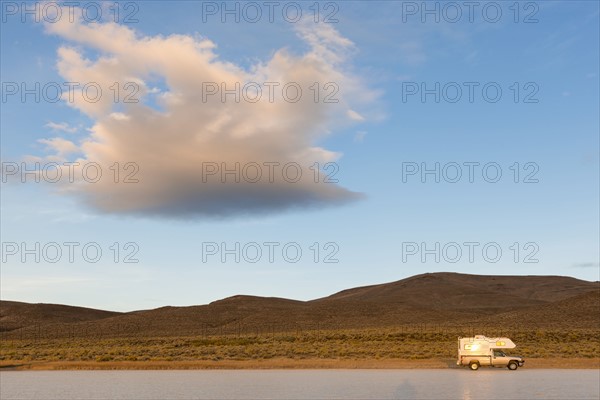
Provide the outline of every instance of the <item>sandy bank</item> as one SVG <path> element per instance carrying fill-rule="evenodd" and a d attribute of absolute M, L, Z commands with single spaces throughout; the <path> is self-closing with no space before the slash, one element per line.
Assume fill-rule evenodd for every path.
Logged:
<path fill-rule="evenodd" d="M 47 362 L 41 361 L 29 362 L 4 360 L 0 362 L 0 367 L 2 371 L 13 370 L 179 370 L 202 369 L 340 369 L 439 369 L 458 368 L 453 359 L 422 359 L 418 360 L 400 359 L 359 359 L 355 360 L 347 359 L 304 359 L 298 360 L 282 358 L 278 359 L 258 360 L 227 360 L 213 361 L 209 360 L 187 361 L 111 361 L 107 362 L 87 361 L 55 361 Z M 600 358 L 539 358 L 537 359 L 526 359 L 524 369 L 600 369 Z"/>

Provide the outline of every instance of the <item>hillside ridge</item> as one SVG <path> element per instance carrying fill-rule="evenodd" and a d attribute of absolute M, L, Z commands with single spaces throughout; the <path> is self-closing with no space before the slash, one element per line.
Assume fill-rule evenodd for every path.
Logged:
<path fill-rule="evenodd" d="M 478 275 L 443 272 L 416 275 L 392 282 L 346 289 L 326 297 L 305 301 L 276 297 L 266 297 L 238 294 L 203 305 L 171 306 L 122 313 L 55 304 L 37 304 L 0 300 L 0 332 L 7 333 L 30 327 L 68 325 L 74 330 L 92 325 L 103 333 L 134 326 L 139 332 L 164 335 L 187 334 L 193 335 L 206 329 L 233 330 L 242 327 L 269 327 L 274 330 L 309 329 L 313 326 L 335 329 L 342 328 L 382 327 L 418 323 L 441 324 L 494 320 L 507 324 L 528 321 L 538 324 L 580 326 L 595 324 L 598 319 L 594 306 L 600 286 L 598 282 L 590 282 L 570 277 L 530 275 L 526 276 Z M 565 313 L 573 316 L 565 319 Z"/>

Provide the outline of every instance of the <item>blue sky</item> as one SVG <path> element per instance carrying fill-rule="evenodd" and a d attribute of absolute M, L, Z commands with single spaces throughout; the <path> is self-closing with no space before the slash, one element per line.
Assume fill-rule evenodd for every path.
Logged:
<path fill-rule="evenodd" d="M 318 24 L 313 22 L 313 2 L 303 2 L 303 19 L 293 24 L 276 11 L 272 23 L 266 19 L 266 5 L 256 2 L 265 17 L 257 23 L 205 14 L 207 2 L 160 2 L 121 2 L 118 27 L 108 22 L 115 16 L 105 7 L 102 23 L 38 23 L 2 2 L 2 66 L 3 97 L 10 83 L 89 82 L 97 78 L 134 81 L 142 85 L 141 105 L 101 104 L 35 101 L 31 95 L 22 102 L 18 94 L 2 98 L 2 164 L 39 161 L 41 165 L 78 159 L 102 163 L 105 175 L 113 161 L 139 163 L 141 182 L 131 185 L 87 184 L 21 183 L 12 176 L 2 183 L 2 299 L 62 303 L 117 310 L 147 309 L 165 305 L 202 304 L 239 293 L 305 299 L 321 297 L 345 288 L 396 280 L 424 272 L 449 271 L 482 274 L 566 275 L 599 281 L 599 52 L 599 5 L 593 1 L 521 2 L 516 23 L 513 2 L 499 2 L 503 14 L 496 23 L 488 1 L 488 15 L 476 7 L 472 22 L 467 19 L 468 8 L 458 1 L 464 18 L 454 24 L 451 14 L 423 14 L 419 2 L 321 2 Z M 310 103 L 262 105 L 260 109 L 220 102 L 201 103 L 192 88 L 210 77 L 270 78 L 286 83 L 296 77 L 338 83 L 340 103 L 333 105 Z M 279 182 L 257 186 L 198 184 L 200 161 L 301 160 L 305 178 L 312 162 L 336 162 L 338 184 L 301 182 L 301 191 Z M 97 263 L 86 261 L 77 249 L 74 262 L 69 262 L 64 242 L 95 243 L 104 252 Z M 409 166 L 435 168 L 451 173 L 458 164 L 463 174 L 457 183 L 431 175 L 402 175 Z M 29 249 L 59 242 L 64 255 L 56 262 L 49 262 L 49 254 L 21 259 L 23 242 Z M 213 243 L 232 248 L 239 242 L 241 262 L 207 253 Z M 187 55 L 210 39 L 214 58 L 201 62 Z M 303 250 L 298 262 L 287 261 L 280 251 L 287 243 Z M 433 95 L 407 94 L 408 88 L 433 88 L 440 83 L 440 102 Z M 503 90 L 498 102 L 487 101 L 481 89 L 486 85 Z M 248 262 L 254 253 L 241 254 L 243 247 L 251 250 L 256 242 L 264 253 L 258 262 Z M 202 148 L 194 148 L 190 135 L 214 134 Z M 481 173 L 485 164 L 503 173 L 498 183 Z M 503 252 L 498 261 L 481 253 L 486 244 Z M 268 261 L 266 242 L 277 242 L 274 262 Z M 439 263 L 421 250 L 434 248 L 439 243 Z M 228 130 L 212 115 L 220 115 L 237 130 Z M 124 23 L 123 17 L 134 10 L 137 23 Z M 476 163 L 471 183 L 464 163 Z M 476 243 L 472 263 L 467 254 L 471 241 Z M 338 23 L 322 22 L 331 11 Z M 428 2 L 448 11 L 448 2 Z M 468 84 L 475 88 L 472 103 L 468 98 Z M 123 262 L 131 251 L 138 263 Z M 456 86 L 464 91 L 454 103 Z M 455 260 L 456 243 L 463 253 Z M 115 263 L 114 242 L 120 249 Z M 163 126 L 179 127 L 168 133 Z M 324 262 L 330 254 L 337 262 Z M 314 242 L 319 249 L 316 263 Z"/>

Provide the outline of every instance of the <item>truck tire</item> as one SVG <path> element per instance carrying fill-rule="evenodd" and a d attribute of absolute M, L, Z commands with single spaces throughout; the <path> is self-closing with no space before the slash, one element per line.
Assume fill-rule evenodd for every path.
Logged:
<path fill-rule="evenodd" d="M 510 361 L 507 367 L 510 370 L 517 370 L 518 366 L 518 365 L 515 361 L 511 361 L 511 363 Z"/>
<path fill-rule="evenodd" d="M 472 362 L 469 364 L 469 368 L 474 371 L 478 370 L 479 368 L 479 363 L 475 362 Z"/>

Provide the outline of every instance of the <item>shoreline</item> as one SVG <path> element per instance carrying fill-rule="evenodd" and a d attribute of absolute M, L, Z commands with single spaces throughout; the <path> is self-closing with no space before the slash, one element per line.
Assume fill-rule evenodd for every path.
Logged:
<path fill-rule="evenodd" d="M 302 359 L 298 360 L 281 358 L 279 359 L 257 360 L 226 360 L 216 361 L 208 360 L 186 361 L 43 361 L 24 362 L 17 360 L 8 360 L 0 361 L 0 371 L 39 371 L 62 370 L 233 370 L 308 369 L 459 369 L 454 359 L 379 359 Z M 533 358 L 526 360 L 524 369 L 600 369 L 600 358 Z"/>

